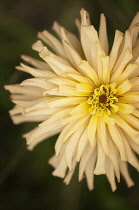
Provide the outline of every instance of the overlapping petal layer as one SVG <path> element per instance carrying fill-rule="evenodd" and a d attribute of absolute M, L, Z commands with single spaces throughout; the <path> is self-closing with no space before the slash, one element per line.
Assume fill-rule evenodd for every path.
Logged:
<path fill-rule="evenodd" d="M 69 184 L 77 164 L 79 164 L 79 182 L 85 175 L 89 190 L 94 189 L 94 175 L 105 174 L 110 182 L 112 190 L 116 190 L 115 175 L 119 183 L 121 173 L 125 179 L 129 187 L 134 184 L 128 173 L 128 162 L 139 171 L 139 164 L 135 153 L 139 154 L 139 81 L 138 77 L 139 73 L 139 39 L 138 35 L 139 29 L 138 25 L 139 19 L 138 12 L 125 34 L 116 30 L 112 48 L 109 50 L 105 15 L 101 14 L 99 32 L 97 32 L 91 23 L 87 12 L 83 8 L 81 11 L 81 21 L 76 20 L 76 24 L 80 35 L 80 39 L 70 32 L 65 29 L 55 22 L 53 28 L 59 37 L 59 39 L 46 31 L 40 32 L 37 36 L 41 39 L 33 45 L 33 49 L 37 51 L 42 59 L 41 61 L 24 55 L 22 59 L 29 64 L 29 66 L 22 63 L 17 69 L 31 74 L 34 77 L 24 81 L 20 84 L 4 86 L 12 95 L 12 101 L 17 105 L 9 112 L 14 123 L 18 123 L 30 121 L 37 121 L 41 123 L 29 133 L 23 135 L 27 141 L 28 149 L 32 150 L 38 143 L 51 136 L 60 133 L 55 145 L 55 155 L 48 161 L 55 169 L 52 175 L 64 178 L 64 183 Z M 52 52 L 46 47 L 45 43 L 54 50 Z"/>

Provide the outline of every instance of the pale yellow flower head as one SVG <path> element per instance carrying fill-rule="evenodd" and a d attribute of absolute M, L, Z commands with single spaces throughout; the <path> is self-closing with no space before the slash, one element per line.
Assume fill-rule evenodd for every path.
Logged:
<path fill-rule="evenodd" d="M 116 188 L 115 176 L 120 182 L 120 173 L 123 176 L 129 188 L 134 184 L 128 172 L 128 162 L 139 171 L 139 163 L 135 153 L 139 154 L 139 50 L 139 39 L 138 35 L 139 31 L 139 12 L 134 18 L 128 30 L 124 33 L 116 30 L 113 42 L 112 48 L 109 49 L 105 16 L 101 13 L 99 32 L 91 25 L 88 13 L 83 8 L 80 13 L 81 15 L 81 21 L 77 19 L 76 24 L 79 34 L 78 38 L 73 34 L 62 27 L 55 21 L 52 29 L 59 35 L 59 39 L 54 36 L 47 31 L 38 33 L 39 40 L 31 47 L 38 52 L 41 59 L 39 60 L 26 56 L 22 56 L 22 59 L 30 65 L 22 64 L 16 68 L 32 75 L 30 79 L 24 80 L 21 84 L 9 85 L 4 87 L 12 93 L 12 100 L 16 105 L 10 112 L 11 118 L 15 124 L 30 121 L 39 121 L 38 126 L 28 133 L 24 135 L 27 141 L 28 149 L 31 150 L 40 142 L 53 135 L 60 134 L 55 145 L 55 155 L 48 161 L 54 168 L 53 175 L 63 178 L 65 183 L 69 184 L 76 167 L 79 163 L 79 182 L 85 176 L 90 190 L 94 189 L 94 175 L 106 174 L 113 192 Z M 46 46 L 49 46 L 52 50 L 51 52 Z"/>

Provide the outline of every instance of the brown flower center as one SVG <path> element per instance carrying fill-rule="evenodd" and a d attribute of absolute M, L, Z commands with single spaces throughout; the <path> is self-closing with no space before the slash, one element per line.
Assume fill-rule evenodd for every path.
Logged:
<path fill-rule="evenodd" d="M 105 103 L 107 100 L 107 96 L 104 94 L 103 94 L 99 96 L 99 103 Z"/>
<path fill-rule="evenodd" d="M 92 114 L 96 114 L 98 116 L 102 116 L 105 112 L 105 114 L 110 115 L 112 110 L 115 109 L 112 107 L 115 107 L 117 113 L 118 108 L 116 104 L 114 103 L 118 102 L 118 99 L 116 94 L 117 90 L 116 87 L 116 83 L 111 83 L 113 84 L 107 84 L 105 85 L 103 84 L 99 87 L 94 88 L 94 90 L 92 94 L 88 99 L 87 101 L 90 105 L 89 112 Z"/>

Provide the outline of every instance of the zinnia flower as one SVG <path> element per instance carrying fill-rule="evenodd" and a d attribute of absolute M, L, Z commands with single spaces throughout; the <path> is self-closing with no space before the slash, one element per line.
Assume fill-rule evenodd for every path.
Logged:
<path fill-rule="evenodd" d="M 54 36 L 45 30 L 37 34 L 40 40 L 35 43 L 32 48 L 38 52 L 42 60 L 38 60 L 28 56 L 22 56 L 22 59 L 30 65 L 22 64 L 16 69 L 32 74 L 33 78 L 24 80 L 21 84 L 9 85 L 4 87 L 12 93 L 12 100 L 16 105 L 10 112 L 11 118 L 15 124 L 30 121 L 37 121 L 41 123 L 28 133 L 24 135 L 27 141 L 28 149 L 32 150 L 38 143 L 51 136 L 60 133 L 55 145 L 55 155 L 48 161 L 54 168 L 53 175 L 63 178 L 65 183 L 69 184 L 77 164 L 79 163 L 79 182 L 85 175 L 89 190 L 94 189 L 94 175 L 106 174 L 113 192 L 116 188 L 115 176 L 120 182 L 120 173 L 122 174 L 129 188 L 134 184 L 128 172 L 128 162 L 139 171 L 139 164 L 135 153 L 139 154 L 139 56 L 139 40 L 138 36 L 139 28 L 139 14 L 136 15 L 129 28 L 124 34 L 120 31 L 116 30 L 112 47 L 109 51 L 109 49 L 105 16 L 101 13 L 99 31 L 98 33 L 90 22 L 89 15 L 83 8 L 81 11 L 81 22 L 77 18 L 76 23 L 79 33 L 79 38 L 59 25 L 57 22 L 54 22 L 53 29 L 59 37 L 59 39 Z"/>

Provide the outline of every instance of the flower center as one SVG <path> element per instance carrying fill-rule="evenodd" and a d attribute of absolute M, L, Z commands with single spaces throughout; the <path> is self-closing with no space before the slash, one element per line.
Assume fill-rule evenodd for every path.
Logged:
<path fill-rule="evenodd" d="M 104 94 L 103 94 L 99 96 L 99 103 L 105 103 L 107 100 L 107 96 Z"/>
<path fill-rule="evenodd" d="M 110 115 L 111 111 L 113 112 L 117 112 L 118 110 L 118 106 L 114 104 L 119 101 L 116 95 L 117 89 L 114 87 L 116 87 L 116 83 L 112 83 L 112 84 L 101 85 L 100 87 L 94 88 L 93 92 L 92 93 L 87 102 L 91 105 L 90 106 L 89 112 L 92 114 L 97 114 L 99 116 L 103 115 L 104 113 Z"/>

